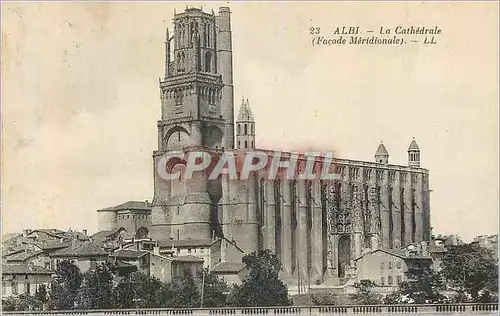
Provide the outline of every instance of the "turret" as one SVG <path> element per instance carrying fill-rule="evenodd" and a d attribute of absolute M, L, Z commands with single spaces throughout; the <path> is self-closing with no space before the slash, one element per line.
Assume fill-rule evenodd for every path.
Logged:
<path fill-rule="evenodd" d="M 408 149 L 408 166 L 411 167 L 419 168 L 420 166 L 420 150 L 415 138 L 413 138 Z"/>
<path fill-rule="evenodd" d="M 388 164 L 389 154 L 386 148 L 382 142 L 381 142 L 377 149 L 377 150 L 375 154 L 375 161 L 378 163 L 387 165 Z"/>
<path fill-rule="evenodd" d="M 224 147 L 228 149 L 234 148 L 234 99 L 233 76 L 232 51 L 231 18 L 230 17 L 231 13 L 229 7 L 221 7 L 219 10 L 219 15 L 216 16 L 216 23 L 217 29 L 215 42 L 217 50 L 216 63 L 218 71 L 221 74 L 224 85 L 222 90 L 221 113 L 225 120 L 224 141 Z"/>
<path fill-rule="evenodd" d="M 254 119 L 249 103 L 248 99 L 242 99 L 242 103 L 239 111 L 238 118 L 236 124 L 237 132 L 236 130 L 237 140 L 237 149 L 255 149 L 255 123 Z"/>

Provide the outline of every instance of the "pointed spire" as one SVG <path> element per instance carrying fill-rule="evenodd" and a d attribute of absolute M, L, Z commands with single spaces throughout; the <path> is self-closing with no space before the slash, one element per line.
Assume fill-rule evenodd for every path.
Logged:
<path fill-rule="evenodd" d="M 382 141 L 379 145 L 375 154 L 375 156 L 389 156 L 389 154 L 386 148 L 383 143 Z"/>
<path fill-rule="evenodd" d="M 415 139 L 415 137 L 413 137 L 413 138 L 408 149 L 408 151 L 419 151 L 420 149 Z"/>
<path fill-rule="evenodd" d="M 249 121 L 253 122 L 254 120 L 253 114 L 250 107 L 248 99 L 242 98 L 242 101 L 238 116 L 238 122 L 242 122 Z"/>

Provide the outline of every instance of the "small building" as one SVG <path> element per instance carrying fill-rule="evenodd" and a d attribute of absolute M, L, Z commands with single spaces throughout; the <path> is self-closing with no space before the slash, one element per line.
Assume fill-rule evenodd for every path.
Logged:
<path fill-rule="evenodd" d="M 146 275 L 150 275 L 150 251 L 140 250 L 121 249 L 116 251 L 109 255 L 111 263 L 115 263 L 118 270 L 117 272 L 118 277 L 124 276 L 130 273 L 138 271 Z"/>
<path fill-rule="evenodd" d="M 412 246 L 405 249 L 377 249 L 366 253 L 356 259 L 357 280 L 370 280 L 381 287 L 397 287 L 402 282 L 408 280 L 407 272 L 411 269 L 421 269 L 430 268 L 433 259 L 427 255 L 423 255 L 412 251 Z"/>
<path fill-rule="evenodd" d="M 243 263 L 224 262 L 220 262 L 213 267 L 210 272 L 220 277 L 226 282 L 231 285 L 232 284 L 240 284 L 243 280 L 248 274 L 248 270 L 245 264 Z"/>
<path fill-rule="evenodd" d="M 197 275 L 203 271 L 203 260 L 198 257 L 189 255 L 184 256 L 164 255 L 156 253 L 151 253 L 150 276 L 156 278 L 162 282 L 170 282 L 174 278 L 183 276 L 186 269 L 191 271 L 193 277 L 197 277 Z"/>
<path fill-rule="evenodd" d="M 175 240 L 176 239 L 163 240 L 159 243 L 161 251 L 169 250 L 173 251 L 176 256 L 194 256 L 203 260 L 204 264 L 204 268 L 210 269 L 216 265 L 222 262 L 228 261 L 236 263 L 241 263 L 241 260 L 245 252 L 234 243 L 225 238 L 220 238 L 216 239 L 197 239 Z"/>
<path fill-rule="evenodd" d="M 102 248 L 97 245 L 93 243 L 87 242 L 87 243 L 69 247 L 61 249 L 50 254 L 51 264 L 51 269 L 56 269 L 57 265 L 60 261 L 67 260 L 72 262 L 79 267 L 80 271 L 84 274 L 89 268 L 93 268 L 99 263 L 103 263 L 107 261 L 109 257 L 109 253 Z"/>
<path fill-rule="evenodd" d="M 40 285 L 44 285 L 48 288 L 50 285 L 52 272 L 44 268 L 35 265 L 19 264 L 4 264 L 2 267 L 2 299 L 13 296 L 17 296 L 21 294 L 29 294 L 34 295 L 37 289 Z"/>

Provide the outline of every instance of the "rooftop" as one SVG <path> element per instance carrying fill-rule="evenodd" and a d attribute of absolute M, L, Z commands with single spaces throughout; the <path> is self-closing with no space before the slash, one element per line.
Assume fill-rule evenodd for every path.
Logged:
<path fill-rule="evenodd" d="M 129 201 L 124 203 L 111 207 L 100 209 L 97 211 L 109 211 L 116 210 L 114 211 L 121 210 L 151 210 L 151 206 L 145 201 Z"/>
<path fill-rule="evenodd" d="M 56 251 L 49 256 L 54 257 L 88 257 L 103 256 L 107 256 L 108 252 L 104 250 L 104 249 L 93 243 L 86 243 L 81 245 L 69 247 Z"/>
<path fill-rule="evenodd" d="M 209 271 L 213 272 L 218 273 L 237 273 L 244 269 L 247 266 L 243 263 L 231 262 L 221 262 L 217 264 Z"/>
<path fill-rule="evenodd" d="M 2 265 L 2 274 L 52 274 L 52 272 L 44 268 L 36 266 L 32 266 L 24 264 L 4 264 L 6 265 Z"/>

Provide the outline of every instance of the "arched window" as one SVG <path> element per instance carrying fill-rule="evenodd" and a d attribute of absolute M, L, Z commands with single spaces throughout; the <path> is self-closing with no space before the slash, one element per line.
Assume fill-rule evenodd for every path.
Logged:
<path fill-rule="evenodd" d="M 248 134 L 247 125 L 248 124 L 244 124 L 244 135 L 247 135 Z"/>
<path fill-rule="evenodd" d="M 249 141 L 245 140 L 245 148 L 248 148 L 248 142 Z"/>
<path fill-rule="evenodd" d="M 210 52 L 206 52 L 205 57 L 205 72 L 211 72 L 211 61 L 212 57 Z"/>
<path fill-rule="evenodd" d="M 250 134 L 253 135 L 254 133 L 254 125 L 252 124 L 250 124 Z"/>

